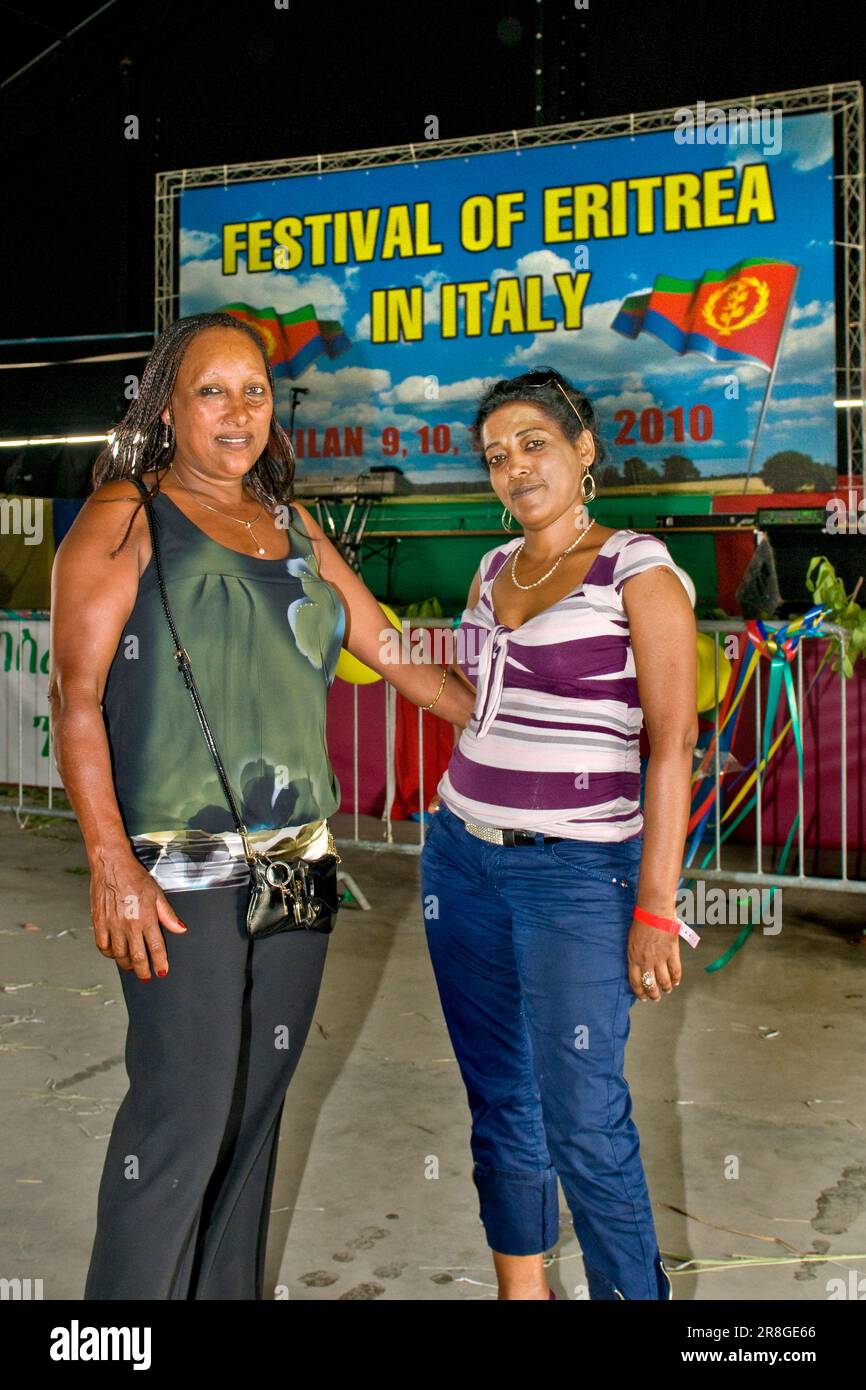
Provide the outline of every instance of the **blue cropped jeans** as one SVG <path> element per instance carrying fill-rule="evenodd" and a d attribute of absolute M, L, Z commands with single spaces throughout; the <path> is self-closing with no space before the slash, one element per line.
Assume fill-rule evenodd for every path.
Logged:
<path fill-rule="evenodd" d="M 573 840 L 503 848 L 479 839 L 443 803 L 433 819 L 421 857 L 422 904 L 428 944 L 446 1023 L 466 1089 L 472 1118 L 473 1179 L 480 1198 L 480 1214 L 491 1250 L 511 1256 L 547 1252 L 559 1238 L 558 1176 L 582 1250 L 590 1299 L 669 1300 L 672 1288 L 659 1251 L 629 1089 L 622 1070 L 634 996 L 627 974 L 627 941 L 636 894 L 643 837 L 613 843 Z"/>

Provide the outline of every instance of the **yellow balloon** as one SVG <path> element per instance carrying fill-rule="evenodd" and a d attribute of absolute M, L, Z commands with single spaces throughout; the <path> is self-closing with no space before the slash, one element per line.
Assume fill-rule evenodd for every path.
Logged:
<path fill-rule="evenodd" d="M 343 648 L 340 653 L 336 669 L 336 677 L 354 685 L 364 685 L 374 683 L 382 679 L 381 675 L 355 657 L 347 650 Z M 400 629 L 400 620 L 391 608 L 383 602 L 378 605 L 395 627 Z"/>
<path fill-rule="evenodd" d="M 697 632 L 697 713 L 703 713 L 714 708 L 716 704 L 715 685 L 715 639 L 705 632 Z M 720 644 L 719 649 L 719 704 L 723 700 L 732 676 L 732 665 Z"/>

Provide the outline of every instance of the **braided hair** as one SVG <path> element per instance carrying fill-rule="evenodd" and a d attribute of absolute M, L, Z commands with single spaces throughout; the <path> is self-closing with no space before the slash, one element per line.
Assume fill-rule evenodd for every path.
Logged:
<path fill-rule="evenodd" d="M 492 413 L 501 406 L 516 401 L 524 401 L 537 406 L 547 415 L 553 419 L 565 437 L 574 445 L 581 431 L 581 423 L 591 433 L 595 446 L 594 467 L 606 457 L 606 450 L 598 431 L 598 425 L 594 408 L 585 393 L 574 386 L 556 370 L 544 368 L 560 383 L 561 391 L 553 380 L 543 385 L 532 385 L 530 373 L 500 380 L 491 385 L 481 397 L 471 429 L 474 445 L 481 453 L 481 465 L 490 471 L 484 454 L 481 433 L 483 424 Z M 580 416 L 580 422 L 561 392 L 566 392 Z"/>
<path fill-rule="evenodd" d="M 171 324 L 157 340 L 144 368 L 138 394 L 121 422 L 110 434 L 109 441 L 94 461 L 91 478 L 93 489 L 108 481 L 139 476 L 148 471 L 156 471 L 151 497 L 160 490 L 160 469 L 167 470 L 174 456 L 177 436 L 172 428 L 169 444 L 166 448 L 161 413 L 168 406 L 173 425 L 170 402 L 182 361 L 193 338 L 210 328 L 229 328 L 246 334 L 261 353 L 272 396 L 274 389 L 274 380 L 265 342 L 255 328 L 224 312 L 210 312 L 184 317 Z M 292 501 L 294 494 L 295 455 L 289 435 L 272 412 L 267 447 L 243 479 L 245 486 L 269 510 Z M 116 555 L 126 544 L 139 507 L 145 504 L 142 497 L 131 516 L 122 541 L 111 554 Z"/>

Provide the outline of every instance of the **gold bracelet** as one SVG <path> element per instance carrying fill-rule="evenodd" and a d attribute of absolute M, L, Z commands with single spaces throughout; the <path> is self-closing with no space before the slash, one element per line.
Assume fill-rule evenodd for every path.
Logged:
<path fill-rule="evenodd" d="M 419 706 L 421 709 L 427 711 L 431 710 L 435 705 L 443 692 L 448 672 L 448 668 L 443 668 L 442 680 L 437 694 L 432 702 L 426 705 Z"/>

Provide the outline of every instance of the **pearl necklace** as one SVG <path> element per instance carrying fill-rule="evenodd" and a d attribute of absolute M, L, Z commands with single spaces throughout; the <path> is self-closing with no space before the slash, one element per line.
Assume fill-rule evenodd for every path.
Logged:
<path fill-rule="evenodd" d="M 170 464 L 170 468 L 176 479 L 200 505 L 227 519 L 233 520 L 246 527 L 251 538 L 257 546 L 257 552 L 260 556 L 265 554 L 265 548 L 259 544 L 257 539 L 252 531 L 253 522 L 229 516 L 221 510 L 201 501 L 183 481 Z M 252 520 L 257 522 L 262 513 L 261 507 L 257 516 Z"/>
<path fill-rule="evenodd" d="M 561 562 L 580 542 L 595 522 L 594 518 L 575 540 L 558 558 L 550 569 L 537 580 L 529 584 L 523 584 L 516 578 L 516 565 L 517 559 L 525 544 L 525 540 L 521 541 L 514 553 L 511 564 L 511 577 L 515 585 L 522 590 L 528 590 L 538 586 L 551 576 Z"/>

